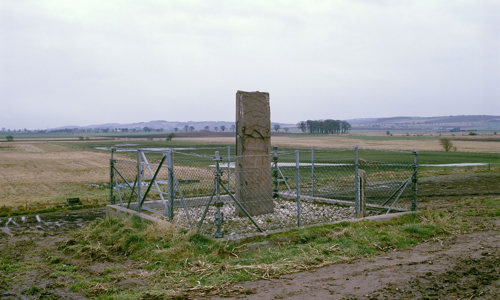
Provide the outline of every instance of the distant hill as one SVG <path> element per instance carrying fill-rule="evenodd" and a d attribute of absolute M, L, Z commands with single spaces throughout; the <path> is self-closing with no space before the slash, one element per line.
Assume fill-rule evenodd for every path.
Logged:
<path fill-rule="evenodd" d="M 118 131 L 122 130 L 133 131 L 142 131 L 146 128 L 152 131 L 184 131 L 193 129 L 195 131 L 223 131 L 222 128 L 224 128 L 224 131 L 229 131 L 233 130 L 234 122 L 222 121 L 189 121 L 185 122 L 177 121 L 154 120 L 154 121 L 141 122 L 120 124 L 121 123 L 111 123 L 97 124 L 85 126 L 66 126 L 48 129 L 48 131 L 80 130 L 94 130 L 105 129 L 111 131 Z M 280 128 L 291 127 L 296 127 L 296 124 L 288 124 L 271 122 L 272 130 L 273 130 L 275 124 L 279 124 Z"/>
<path fill-rule="evenodd" d="M 419 130 L 432 131 L 471 131 L 475 130 L 482 131 L 500 131 L 500 116 L 484 115 L 462 115 L 458 116 L 417 117 L 407 116 L 400 116 L 384 118 L 364 118 L 345 120 L 351 124 L 351 129 L 356 130 L 402 130 L 415 131 Z M 193 129 L 195 131 L 217 131 L 221 132 L 223 127 L 225 132 L 233 131 L 234 122 L 222 121 L 176 121 L 154 120 L 152 121 L 122 124 L 118 123 L 109 123 L 84 126 L 67 126 L 50 129 L 47 131 L 75 130 L 94 130 L 105 129 L 111 131 L 143 131 L 146 127 L 152 131 L 184 131 Z M 285 127 L 291 133 L 300 131 L 297 127 L 298 120 L 296 123 L 271 123 L 273 133 L 274 131 L 274 125 L 279 124 L 282 132 Z"/>
<path fill-rule="evenodd" d="M 491 130 L 493 131 L 500 130 L 500 116 L 484 115 L 461 115 L 459 116 L 418 117 L 408 117 L 404 116 L 385 118 L 369 118 L 346 120 L 351 124 L 351 128 L 357 130 L 421 130 L 444 131 L 461 131 L 484 130 Z"/>

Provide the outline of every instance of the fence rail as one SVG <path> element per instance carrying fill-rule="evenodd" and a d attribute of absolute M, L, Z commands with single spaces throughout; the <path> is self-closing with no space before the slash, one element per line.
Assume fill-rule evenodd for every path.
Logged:
<path fill-rule="evenodd" d="M 198 229 L 201 233 L 217 237 L 241 235 L 259 231 L 282 230 L 299 226 L 330 223 L 351 218 L 417 209 L 418 152 L 394 152 L 387 161 L 382 162 L 365 159 L 358 148 L 341 150 L 273 148 L 269 156 L 237 157 L 234 153 L 234 148 L 228 146 L 214 148 L 112 149 L 110 163 L 110 202 L 137 211 L 157 214 L 174 223 Z M 242 170 L 234 167 L 241 158 L 250 159 L 267 159 L 271 162 L 269 168 Z M 239 181 L 254 178 L 268 178 L 270 173 L 272 182 L 263 182 L 261 186 L 241 191 Z M 267 206 L 264 211 L 269 211 L 269 204 L 271 213 L 259 213 L 259 207 Z M 129 151 L 129 155 L 122 154 Z"/>

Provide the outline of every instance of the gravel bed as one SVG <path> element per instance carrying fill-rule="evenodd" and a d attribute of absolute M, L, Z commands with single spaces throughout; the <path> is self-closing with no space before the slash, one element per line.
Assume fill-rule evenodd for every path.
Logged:
<path fill-rule="evenodd" d="M 301 203 L 301 226 L 320 224 L 331 223 L 354 218 L 354 208 L 328 204 L 313 203 L 305 201 Z M 297 228 L 298 223 L 297 210 L 297 202 L 283 199 L 274 199 L 274 212 L 267 214 L 252 217 L 255 222 L 263 231 L 270 231 Z M 222 229 L 224 233 L 224 237 L 230 238 L 259 232 L 255 225 L 246 217 L 240 217 L 235 214 L 235 203 L 226 203 L 220 208 L 224 216 L 224 222 Z M 211 205 L 207 213 L 200 231 L 206 235 L 212 235 L 216 230 L 214 219 L 217 208 Z M 205 209 L 204 206 L 188 207 L 190 217 L 192 222 L 198 225 Z M 176 209 L 175 213 L 174 222 L 182 226 L 189 226 L 184 209 Z"/>

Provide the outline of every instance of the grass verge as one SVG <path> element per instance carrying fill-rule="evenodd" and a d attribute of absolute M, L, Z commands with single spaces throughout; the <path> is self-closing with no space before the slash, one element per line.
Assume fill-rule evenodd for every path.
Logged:
<path fill-rule="evenodd" d="M 152 224 L 144 222 L 136 217 L 102 220 L 77 232 L 74 237 L 60 246 L 60 250 L 74 259 L 91 263 L 106 263 L 116 266 L 116 262 L 132 261 L 141 266 L 134 271 L 128 271 L 126 278 L 136 277 L 148 284 L 120 288 L 115 284 L 125 272 L 122 267 L 115 268 L 97 278 L 81 277 L 75 276 L 71 290 L 89 296 L 96 296 L 100 298 L 111 298 L 115 297 L 128 298 L 153 296 L 172 297 L 191 295 L 209 295 L 232 283 L 260 278 L 271 278 L 288 273 L 301 271 L 343 261 L 349 261 L 357 258 L 408 247 L 432 239 L 438 239 L 467 230 L 470 225 L 463 221 L 460 214 L 452 215 L 436 211 L 429 211 L 403 216 L 386 222 L 366 221 L 351 223 L 342 223 L 289 231 L 264 237 L 256 237 L 235 243 L 216 241 L 207 238 L 196 233 L 177 228 L 168 224 Z M 75 272 L 74 268 L 65 266 L 60 271 Z M 130 272 L 137 272 L 136 276 L 131 276 Z"/>
<path fill-rule="evenodd" d="M 101 299 L 180 298 L 203 297 L 213 295 L 224 296 L 239 289 L 233 283 L 262 278 L 273 278 L 284 274 L 307 270 L 338 262 L 352 261 L 364 257 L 406 248 L 430 240 L 441 240 L 453 235 L 473 231 L 491 229 L 499 215 L 500 207 L 498 196 L 481 196 L 448 198 L 446 206 L 436 201 L 438 210 L 425 211 L 384 222 L 366 221 L 297 229 L 264 237 L 255 237 L 235 243 L 211 240 L 194 232 L 181 229 L 168 224 L 155 224 L 144 222 L 134 217 L 98 221 L 75 232 L 48 233 L 32 231 L 2 240 L 0 244 L 0 295 L 39 298 L 79 298 L 84 297 Z M 421 200 L 434 202 L 434 198 Z"/>

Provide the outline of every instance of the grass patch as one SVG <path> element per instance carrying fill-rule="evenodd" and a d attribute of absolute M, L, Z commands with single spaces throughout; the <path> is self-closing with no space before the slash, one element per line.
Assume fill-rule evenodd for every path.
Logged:
<path fill-rule="evenodd" d="M 481 198 L 477 199 L 472 199 L 465 203 L 466 205 L 463 210 L 459 214 L 468 217 L 490 218 L 494 218 L 500 216 L 500 198 Z M 476 203 L 470 203 L 474 201 Z"/>
<path fill-rule="evenodd" d="M 262 278 L 269 278 L 284 274 L 313 268 L 341 261 L 346 261 L 387 251 L 405 248 L 436 237 L 443 237 L 460 228 L 464 223 L 451 221 L 449 217 L 434 211 L 408 215 L 386 222 L 364 221 L 353 223 L 344 223 L 293 230 L 264 237 L 256 237 L 235 243 L 212 240 L 191 231 L 187 231 L 166 223 L 158 224 L 151 224 L 134 217 L 98 221 L 76 233 L 74 238 L 61 245 L 61 250 L 77 259 L 82 259 L 97 262 L 132 260 L 142 264 L 151 285 L 148 289 L 160 286 L 178 296 L 188 289 L 203 289 L 211 286 Z M 71 289 L 87 295 L 110 295 L 124 292 L 113 288 L 111 279 L 90 282 L 87 279 L 73 283 Z M 58 263 L 59 272 L 78 272 L 74 268 L 65 263 Z M 111 271 L 101 275 L 114 278 Z"/>

